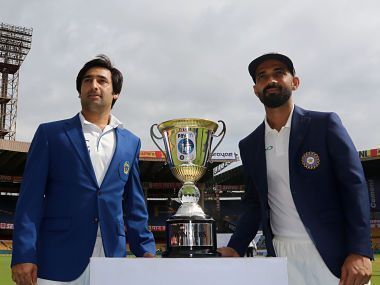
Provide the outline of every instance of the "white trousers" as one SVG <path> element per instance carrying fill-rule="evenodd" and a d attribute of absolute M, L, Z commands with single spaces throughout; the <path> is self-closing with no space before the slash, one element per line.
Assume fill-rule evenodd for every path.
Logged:
<path fill-rule="evenodd" d="M 89 265 L 88 265 L 82 274 L 76 279 L 72 281 L 67 282 L 55 281 L 39 278 L 37 280 L 37 285 L 89 285 L 90 283 L 90 270 Z M 94 250 L 92 256 L 95 257 L 103 257 L 105 256 L 101 237 L 97 235 L 96 242 L 94 248 Z"/>
<path fill-rule="evenodd" d="M 318 285 L 322 284 L 327 285 L 339 285 L 339 279 L 334 275 L 331 272 L 325 264 L 319 253 L 310 239 L 298 239 L 279 237 L 278 236 L 273 239 L 274 248 L 277 256 L 282 257 L 287 257 L 288 267 L 288 277 L 289 285 Z"/>
<path fill-rule="evenodd" d="M 55 281 L 44 279 L 38 278 L 37 281 L 37 285 L 89 285 L 90 283 L 90 274 L 89 265 L 88 265 L 83 273 L 76 279 L 72 281 L 67 282 Z"/>

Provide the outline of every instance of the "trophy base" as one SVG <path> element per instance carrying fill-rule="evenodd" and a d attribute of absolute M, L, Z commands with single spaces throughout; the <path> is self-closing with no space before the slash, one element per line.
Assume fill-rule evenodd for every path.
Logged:
<path fill-rule="evenodd" d="M 166 251 L 162 253 L 162 257 L 169 258 L 194 258 L 217 257 L 221 255 L 216 251 L 217 247 L 216 242 L 216 225 L 215 220 L 208 216 L 193 216 L 189 217 L 185 216 L 179 216 L 175 215 L 166 221 Z"/>
<path fill-rule="evenodd" d="M 219 252 L 215 251 L 216 252 L 208 250 L 210 249 L 204 250 L 206 249 L 183 248 L 177 249 L 179 248 L 171 248 L 171 249 L 162 253 L 162 257 L 165 258 L 202 258 L 215 257 L 219 257 L 221 256 Z"/>

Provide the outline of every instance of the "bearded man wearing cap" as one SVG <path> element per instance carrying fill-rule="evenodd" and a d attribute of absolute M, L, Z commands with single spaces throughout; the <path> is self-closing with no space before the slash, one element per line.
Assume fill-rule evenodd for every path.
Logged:
<path fill-rule="evenodd" d="M 266 240 L 268 256 L 287 257 L 289 284 L 366 284 L 370 279 L 372 271 L 371 261 L 373 254 L 370 241 L 369 202 L 366 182 L 359 157 L 352 141 L 337 114 L 306 110 L 294 105 L 291 94 L 299 88 L 300 80 L 296 75 L 292 61 L 287 56 L 276 53 L 269 53 L 258 57 L 249 64 L 249 72 L 254 82 L 254 92 L 264 106 L 266 114 L 265 120 L 248 136 L 240 141 L 239 145 L 246 181 L 246 192 L 243 201 L 246 207 L 230 240 L 227 247 L 218 249 L 222 256 L 243 256 L 249 243 L 255 236 L 261 224 Z"/>

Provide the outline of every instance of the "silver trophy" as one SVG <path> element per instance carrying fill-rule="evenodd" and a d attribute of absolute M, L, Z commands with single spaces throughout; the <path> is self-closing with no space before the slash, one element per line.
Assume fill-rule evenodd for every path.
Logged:
<path fill-rule="evenodd" d="M 219 121 L 222 125 L 222 130 L 217 136 L 215 133 L 218 128 L 218 124 L 209 120 L 194 118 L 186 118 L 167 121 L 157 124 L 153 124 L 150 131 L 151 137 L 156 146 L 165 154 L 166 160 L 174 176 L 184 183 L 179 191 L 178 196 L 181 202 L 181 205 L 175 214 L 166 221 L 166 252 L 163 253 L 163 257 L 209 257 L 218 256 L 216 240 L 216 227 L 215 220 L 204 213 L 202 209 L 198 204 L 200 193 L 195 184 L 205 173 L 207 169 L 207 163 L 225 136 L 226 129 L 224 121 Z M 221 138 L 210 154 L 211 144 L 214 137 L 219 137 Z M 165 153 L 156 141 L 163 139 L 166 151 Z M 161 136 L 156 135 L 154 132 L 155 127 L 160 132 Z"/>

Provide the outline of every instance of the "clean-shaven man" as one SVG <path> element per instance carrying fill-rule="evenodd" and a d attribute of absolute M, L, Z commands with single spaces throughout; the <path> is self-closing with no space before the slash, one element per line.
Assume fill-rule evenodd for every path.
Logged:
<path fill-rule="evenodd" d="M 122 257 L 126 256 L 126 244 L 128 240 L 131 251 L 137 256 L 151 257 L 155 255 L 155 242 L 152 234 L 148 229 L 148 216 L 143 191 L 140 183 L 139 166 L 140 139 L 124 128 L 122 123 L 111 113 L 112 106 L 120 96 L 123 80 L 121 72 L 112 65 L 108 57 L 102 55 L 86 63 L 78 73 L 76 85 L 82 109 L 74 118 L 42 124 L 37 129 L 29 151 L 15 215 L 12 261 L 12 277 L 17 285 L 35 285 L 38 277 L 38 285 L 55 285 L 60 284 L 83 285 L 89 284 L 89 262 L 91 256 Z"/>

